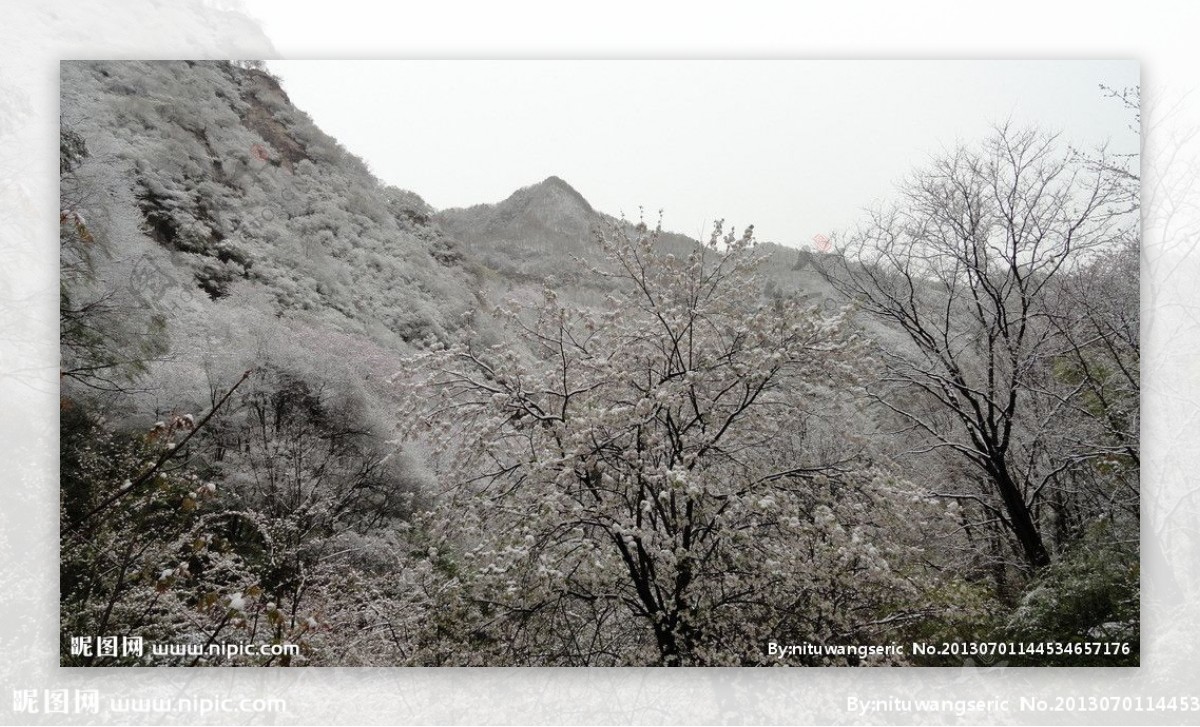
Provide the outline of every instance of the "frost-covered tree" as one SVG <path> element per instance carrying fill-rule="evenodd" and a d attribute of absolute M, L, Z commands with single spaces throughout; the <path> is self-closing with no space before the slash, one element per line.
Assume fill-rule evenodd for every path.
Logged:
<path fill-rule="evenodd" d="M 944 452 L 969 464 L 977 477 L 949 483 L 938 494 L 980 507 L 1012 536 L 1025 566 L 1037 569 L 1050 563 L 1054 554 L 1045 534 L 1047 505 L 1054 493 L 1067 493 L 1066 479 L 1074 469 L 1090 466 L 1087 453 L 1059 447 L 1056 426 L 1077 406 L 1091 384 L 1057 377 L 1055 367 L 1079 355 L 1082 339 L 1065 334 L 1084 325 L 1063 324 L 1076 304 L 1064 282 L 1100 255 L 1119 246 L 1125 228 L 1137 222 L 1127 216 L 1125 177 L 1113 173 L 1109 164 L 1080 160 L 1047 134 L 1003 128 L 979 147 L 961 147 L 920 171 L 903 186 L 899 203 L 875 212 L 824 267 L 829 280 L 871 316 L 895 332 L 879 348 L 887 369 L 872 391 L 873 398 L 902 421 L 919 452 Z"/>
<path fill-rule="evenodd" d="M 620 285 L 603 311 L 566 309 L 549 290 L 535 316 L 512 310 L 507 319 L 522 346 L 453 347 L 417 358 L 416 373 L 405 378 L 410 404 L 403 413 L 404 431 L 416 447 L 423 442 L 441 489 L 422 526 L 429 535 L 428 559 L 443 572 L 455 607 L 441 609 L 441 636 L 455 638 L 483 663 L 566 664 L 744 664 L 765 662 L 768 638 L 830 642 L 860 634 L 883 614 L 900 611 L 912 587 L 897 576 L 897 565 L 908 557 L 894 504 L 906 486 L 841 457 L 821 458 L 814 443 L 820 410 L 837 408 L 834 392 L 853 386 L 863 365 L 844 313 L 830 315 L 792 299 L 761 300 L 752 236 L 720 233 L 682 258 L 658 250 L 655 232 L 619 224 L 603 237 Z"/>

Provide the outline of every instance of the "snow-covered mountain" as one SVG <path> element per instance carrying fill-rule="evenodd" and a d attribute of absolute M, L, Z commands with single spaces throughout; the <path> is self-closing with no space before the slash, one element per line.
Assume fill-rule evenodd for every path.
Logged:
<path fill-rule="evenodd" d="M 501 202 L 440 211 L 435 217 L 445 231 L 460 241 L 489 268 L 518 279 L 528 279 L 567 271 L 572 256 L 579 256 L 596 263 L 599 257 L 595 237 L 596 227 L 604 221 L 582 195 L 562 179 L 552 175 L 544 181 L 518 190 Z"/>
<path fill-rule="evenodd" d="M 431 220 L 431 209 L 416 194 L 384 185 L 368 172 L 366 165 L 313 125 L 308 116 L 294 107 L 276 80 L 264 71 L 220 62 L 69 62 L 62 66 L 62 125 L 88 148 L 75 184 L 64 186 L 64 205 L 85 216 L 116 262 L 166 279 L 157 287 L 169 286 L 194 309 L 236 305 L 247 296 L 265 297 L 276 315 L 309 318 L 342 332 L 365 334 L 388 345 L 449 336 L 463 313 L 476 307 L 477 274 L 464 264 L 458 245 Z M 150 305 L 164 303 L 146 295 Z"/>
<path fill-rule="evenodd" d="M 141 297 L 173 318 L 181 307 L 218 316 L 254 298 L 280 318 L 299 319 L 393 348 L 452 338 L 463 315 L 505 296 L 529 294 L 548 285 L 577 300 L 587 300 L 606 283 L 588 274 L 589 267 L 605 264 L 595 233 L 622 222 L 597 210 L 566 181 L 554 176 L 518 190 L 499 203 L 435 211 L 416 193 L 387 186 L 293 105 L 275 77 L 258 68 L 222 62 L 64 62 L 62 69 L 62 124 L 85 143 L 89 154 L 79 171 L 80 185 L 94 191 L 63 203 L 83 215 L 112 252 L 112 264 L 149 287 Z M 772 248 L 772 290 L 789 292 L 822 284 L 789 248 Z M 686 236 L 664 232 L 659 243 L 685 252 L 697 243 Z"/>

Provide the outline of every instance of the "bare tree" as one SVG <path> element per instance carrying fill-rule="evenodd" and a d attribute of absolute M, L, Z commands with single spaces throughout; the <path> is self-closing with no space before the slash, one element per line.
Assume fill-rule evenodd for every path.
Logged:
<path fill-rule="evenodd" d="M 960 484 L 935 494 L 975 503 L 1012 533 L 1026 564 L 1037 569 L 1052 562 L 1037 516 L 1044 496 L 1078 460 L 1051 447 L 1047 433 L 1091 385 L 1083 380 L 1072 385 L 1055 376 L 1054 362 L 1069 351 L 1073 342 L 1064 332 L 1061 317 L 1071 304 L 1060 283 L 1098 254 L 1115 246 L 1120 235 L 1122 187 L 1110 164 L 1084 163 L 1058 145 L 1055 136 L 1003 127 L 978 148 L 959 148 L 912 177 L 902 188 L 901 203 L 876 212 L 821 269 L 833 285 L 900 336 L 882 334 L 880 350 L 886 372 L 871 390 L 872 396 L 919 437 L 913 452 L 948 451 L 966 460 L 980 473 L 984 488 L 968 489 Z"/>

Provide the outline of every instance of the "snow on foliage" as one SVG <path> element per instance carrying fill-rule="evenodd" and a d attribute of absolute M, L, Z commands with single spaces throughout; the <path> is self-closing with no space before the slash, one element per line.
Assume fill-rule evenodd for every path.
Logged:
<path fill-rule="evenodd" d="M 913 557 L 894 537 L 903 528 L 897 495 L 907 487 L 877 471 L 818 460 L 805 432 L 820 423 L 821 391 L 852 387 L 864 365 L 844 313 L 832 316 L 793 301 L 762 302 L 754 271 L 760 261 L 750 237 L 720 234 L 681 260 L 656 253 L 655 232 L 631 236 L 619 225 L 607 237 L 608 250 L 625 284 L 602 311 L 564 309 L 550 290 L 532 324 L 513 309 L 504 314 L 522 348 L 454 346 L 414 359 L 410 405 L 402 414 L 408 437 L 427 442 L 444 489 L 424 520 L 446 567 L 452 569 L 459 616 L 476 621 L 469 657 L 488 663 L 587 664 L 755 664 L 767 660 L 762 645 L 769 638 L 821 641 L 866 636 L 875 619 L 911 600 L 916 592 L 895 569 Z"/>
<path fill-rule="evenodd" d="M 603 215 L 557 176 L 518 191 L 499 204 L 438 212 L 412 192 L 386 186 L 292 105 L 277 81 L 255 63 L 94 61 L 62 64 L 61 199 L 61 621 L 64 665 L 626 665 L 893 664 L 912 656 L 769 655 L 767 642 L 859 645 L 905 640 L 1138 638 L 1137 239 L 1132 231 L 1090 257 L 1055 269 L 1053 286 L 1015 264 L 997 305 L 986 304 L 925 345 L 950 357 L 965 386 L 951 401 L 983 401 L 975 425 L 991 426 L 982 383 L 1008 376 L 1022 410 L 1005 443 L 1037 477 L 1006 510 L 972 462 L 953 455 L 972 422 L 937 404 L 939 368 L 920 365 L 901 387 L 894 380 L 896 361 L 913 363 L 912 320 L 872 320 L 869 297 L 840 294 L 824 273 L 833 264 L 892 288 L 901 278 L 843 252 L 801 253 L 717 228 L 705 243 Z M 300 653 L 282 657 L 197 653 L 158 658 L 70 653 L 71 636 L 112 634 L 195 647 L 232 642 L 296 644 Z M 980 343 L 1004 337 L 1015 290 L 1027 290 L 1045 355 L 984 366 Z M 1021 558 L 1010 514 L 1023 509 L 1042 535 L 1049 566 Z M 907 289 L 922 324 L 947 306 L 919 274 Z M 933 203 L 907 213 L 938 218 L 960 207 Z M 977 280 L 992 286 L 998 270 L 981 246 L 985 266 Z M 959 165 L 973 190 L 981 168 Z"/>

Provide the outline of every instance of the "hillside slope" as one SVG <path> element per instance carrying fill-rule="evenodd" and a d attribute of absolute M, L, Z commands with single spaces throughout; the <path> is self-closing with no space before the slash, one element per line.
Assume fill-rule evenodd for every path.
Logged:
<path fill-rule="evenodd" d="M 105 240 L 117 260 L 139 261 L 157 277 L 177 278 L 175 294 L 220 306 L 247 284 L 266 294 L 279 316 L 306 316 L 345 332 L 362 333 L 389 345 L 447 337 L 461 314 L 475 306 L 475 276 L 463 267 L 457 246 L 430 221 L 430 209 L 417 195 L 380 184 L 360 160 L 346 152 L 292 104 L 275 79 L 263 71 L 222 62 L 67 62 L 62 65 L 62 124 L 85 142 L 89 155 L 80 171 L 79 200 L 64 200 L 94 226 L 108 227 Z"/>

